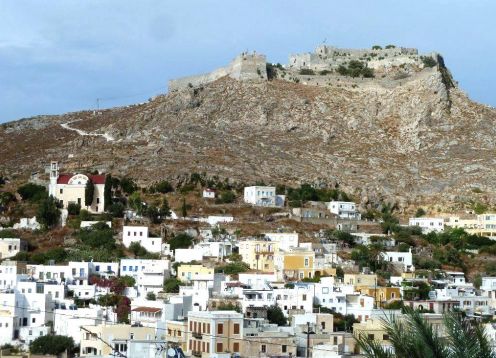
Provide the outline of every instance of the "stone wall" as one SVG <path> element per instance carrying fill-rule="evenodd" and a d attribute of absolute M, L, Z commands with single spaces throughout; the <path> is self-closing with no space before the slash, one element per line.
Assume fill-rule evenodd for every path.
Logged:
<path fill-rule="evenodd" d="M 381 66 L 395 65 L 403 63 L 420 62 L 420 57 L 417 49 L 411 48 L 398 47 L 386 49 L 342 49 L 335 47 L 324 45 L 320 45 L 314 52 L 310 53 L 293 54 L 289 56 L 289 68 L 297 69 L 308 68 L 316 70 L 329 69 L 336 68 L 341 65 L 352 60 L 366 61 Z"/>
<path fill-rule="evenodd" d="M 169 81 L 168 85 L 169 91 L 175 91 L 190 87 L 198 87 L 214 81 L 222 77 L 227 76 L 241 81 L 248 80 L 252 80 L 256 81 L 263 80 L 267 80 L 266 61 L 266 57 L 265 55 L 253 53 L 254 54 L 243 53 L 239 55 L 227 66 L 219 68 L 209 73 L 175 79 Z"/>

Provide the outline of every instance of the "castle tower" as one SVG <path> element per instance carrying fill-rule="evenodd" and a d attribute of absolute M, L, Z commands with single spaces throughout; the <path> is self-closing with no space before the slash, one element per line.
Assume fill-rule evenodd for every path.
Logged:
<path fill-rule="evenodd" d="M 57 182 L 59 174 L 59 169 L 58 162 L 54 161 L 52 161 L 50 165 L 50 176 L 49 191 L 49 195 L 55 197 L 56 189 Z"/>

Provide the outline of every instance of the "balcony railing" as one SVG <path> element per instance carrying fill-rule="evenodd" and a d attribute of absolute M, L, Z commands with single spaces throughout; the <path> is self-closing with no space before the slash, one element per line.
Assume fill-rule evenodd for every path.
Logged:
<path fill-rule="evenodd" d="M 199 332 L 192 332 L 192 336 L 197 339 L 202 339 L 202 334 Z"/>
<path fill-rule="evenodd" d="M 199 357 L 201 357 L 201 352 L 199 351 L 192 351 L 192 356 Z"/>

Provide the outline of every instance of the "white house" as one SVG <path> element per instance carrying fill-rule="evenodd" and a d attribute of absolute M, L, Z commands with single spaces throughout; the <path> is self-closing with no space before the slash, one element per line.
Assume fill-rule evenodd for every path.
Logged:
<path fill-rule="evenodd" d="M 398 252 L 388 251 L 386 252 L 382 252 L 380 255 L 383 260 L 394 264 L 402 264 L 404 272 L 414 272 L 413 259 L 411 251 L 407 252 Z"/>
<path fill-rule="evenodd" d="M 420 217 L 416 218 L 410 218 L 409 221 L 409 226 L 417 226 L 421 228 L 422 232 L 422 233 L 426 234 L 432 232 L 442 232 L 444 229 L 444 219 L 442 218 L 433 218 L 423 217 Z"/>
<path fill-rule="evenodd" d="M 14 256 L 18 253 L 22 251 L 27 251 L 28 245 L 26 241 L 19 238 L 0 238 L 0 259 L 10 258 Z"/>
<path fill-rule="evenodd" d="M 336 201 L 332 201 L 328 203 L 328 210 L 332 213 L 338 216 L 343 219 L 351 219 L 360 220 L 361 216 L 359 212 L 357 211 L 356 204 L 352 202 Z"/>
<path fill-rule="evenodd" d="M 87 228 L 99 223 L 99 221 L 81 221 L 80 226 L 80 228 Z M 112 222 L 110 221 L 105 221 L 104 223 L 110 228 L 112 227 Z"/>
<path fill-rule="evenodd" d="M 292 233 L 264 233 L 264 236 L 272 241 L 275 241 L 279 243 L 279 248 L 285 251 L 289 250 L 290 247 L 298 247 L 299 244 L 298 233 L 294 232 Z"/>
<path fill-rule="evenodd" d="M 162 249 L 162 239 L 158 237 L 149 237 L 149 231 L 148 227 L 144 226 L 123 226 L 123 234 L 122 238 L 124 246 L 128 248 L 133 242 L 137 242 L 149 252 L 154 253 L 161 253 Z"/>
<path fill-rule="evenodd" d="M 136 285 L 134 289 L 127 289 L 128 296 L 134 297 L 132 296 L 142 297 L 146 296 L 148 292 L 152 292 L 156 294 L 162 290 L 164 280 L 170 276 L 170 261 L 168 260 L 129 259 L 121 259 L 120 266 L 120 276 L 130 276 L 136 279 Z"/>
<path fill-rule="evenodd" d="M 290 310 L 302 310 L 307 313 L 313 313 L 314 291 L 314 285 L 305 283 L 298 282 L 300 283 L 295 283 L 294 288 L 287 288 L 275 289 L 273 290 L 276 302 L 286 316 L 288 316 Z"/>
<path fill-rule="evenodd" d="M 203 191 L 203 198 L 212 199 L 214 199 L 216 196 L 216 191 L 212 189 L 208 188 L 205 188 Z"/>
<path fill-rule="evenodd" d="M 93 213 L 100 213 L 104 212 L 104 199 L 105 175 L 66 174 L 59 174 L 58 162 L 52 162 L 50 168 L 50 174 L 49 195 L 57 199 L 62 206 L 66 209 L 70 203 L 75 203 Z M 89 180 L 94 184 L 93 200 L 90 206 L 85 204 L 85 197 L 86 185 Z"/>
<path fill-rule="evenodd" d="M 207 241 L 198 243 L 194 246 L 194 250 L 198 250 L 202 252 L 202 257 L 208 257 L 223 258 L 228 256 L 232 254 L 232 245 L 229 241 L 224 242 L 218 241 Z"/>
<path fill-rule="evenodd" d="M 207 220 L 206 221 L 212 226 L 214 226 L 220 223 L 226 223 L 233 222 L 234 219 L 233 216 L 229 215 L 222 216 L 220 215 L 217 215 L 213 216 L 208 216 Z"/>
<path fill-rule="evenodd" d="M 271 186 L 252 186 L 244 188 L 244 202 L 250 204 L 257 206 L 280 207 L 284 206 L 284 201 L 285 197 L 282 195 L 276 195 L 276 188 Z"/>
<path fill-rule="evenodd" d="M 492 307 L 496 306 L 496 277 L 482 277 L 482 284 L 480 288 L 482 295 L 489 297 L 491 305 Z"/>

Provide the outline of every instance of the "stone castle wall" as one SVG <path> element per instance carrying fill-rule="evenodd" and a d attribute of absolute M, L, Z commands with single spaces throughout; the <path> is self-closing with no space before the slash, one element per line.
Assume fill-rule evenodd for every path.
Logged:
<path fill-rule="evenodd" d="M 175 79 L 169 81 L 168 86 L 169 91 L 175 91 L 191 87 L 199 87 L 223 77 L 228 76 L 237 80 L 267 80 L 266 61 L 266 57 L 265 55 L 253 53 L 254 54 L 242 53 L 235 58 L 229 65 L 215 70 L 209 73 Z"/>
<path fill-rule="evenodd" d="M 320 45 L 314 52 L 310 53 L 293 54 L 289 56 L 289 68 L 298 69 L 306 68 L 318 70 L 325 69 L 332 69 L 352 60 L 357 60 L 362 61 L 366 60 L 373 65 L 370 67 L 395 65 L 403 63 L 410 63 L 420 61 L 418 50 L 413 48 L 398 47 L 385 49 L 342 49 L 325 45 Z"/>

